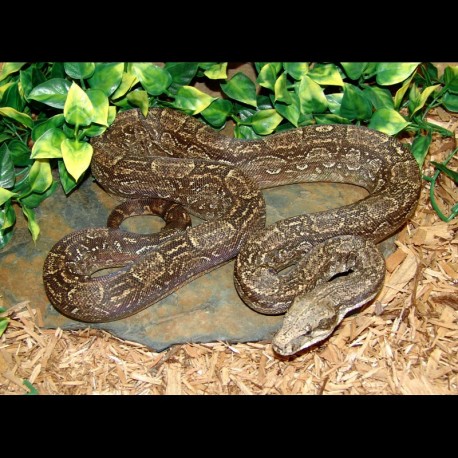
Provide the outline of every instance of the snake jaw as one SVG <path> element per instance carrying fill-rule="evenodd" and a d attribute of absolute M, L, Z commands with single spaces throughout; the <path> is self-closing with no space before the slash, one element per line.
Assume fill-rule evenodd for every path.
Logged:
<path fill-rule="evenodd" d="M 275 336 L 272 342 L 272 347 L 277 354 L 284 356 L 291 356 L 300 351 L 308 348 L 321 341 L 325 339 L 332 333 L 334 329 L 328 331 L 318 331 L 311 335 L 301 335 L 297 337 L 290 340 L 286 343 L 282 342 L 278 342 L 281 338 L 280 332 Z"/>

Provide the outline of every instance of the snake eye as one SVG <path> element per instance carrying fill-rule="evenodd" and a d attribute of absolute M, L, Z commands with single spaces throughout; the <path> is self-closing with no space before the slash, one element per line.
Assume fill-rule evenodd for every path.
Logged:
<path fill-rule="evenodd" d="M 304 329 L 304 335 L 310 335 L 312 331 L 312 327 L 310 325 L 306 325 Z"/>

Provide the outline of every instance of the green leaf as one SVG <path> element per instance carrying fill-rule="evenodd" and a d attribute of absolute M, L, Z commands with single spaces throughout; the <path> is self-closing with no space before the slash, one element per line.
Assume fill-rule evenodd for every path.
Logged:
<path fill-rule="evenodd" d="M 29 183 L 28 174 L 30 170 L 30 166 L 29 168 L 23 170 L 22 172 L 18 174 L 16 178 L 16 182 L 14 187 L 13 190 L 18 196 L 23 195 L 27 192 L 32 190 Z M 33 160 L 32 163 L 33 165 Z"/>
<path fill-rule="evenodd" d="M 12 237 L 13 233 L 12 228 L 8 228 L 10 229 L 2 230 L 0 228 L 0 249 L 5 247 Z M 0 212 L 1 214 L 1 210 L 0 208 Z"/>
<path fill-rule="evenodd" d="M 356 119 L 361 120 L 365 120 L 370 118 L 372 114 L 371 104 L 361 89 L 351 84 L 345 84 L 344 89 L 344 93 L 340 110 L 340 115 L 345 118 L 352 120 Z"/>
<path fill-rule="evenodd" d="M 267 64 L 267 62 L 254 62 L 255 69 L 258 75 L 261 70 L 263 66 Z"/>
<path fill-rule="evenodd" d="M 402 103 L 402 101 L 406 92 L 407 91 L 414 76 L 414 74 L 404 82 L 402 86 L 396 93 L 394 99 L 394 107 L 397 111 L 399 109 Z"/>
<path fill-rule="evenodd" d="M 40 230 L 35 218 L 35 214 L 34 210 L 24 205 L 21 206 L 24 215 L 25 215 L 28 221 L 28 228 L 32 235 L 32 240 L 35 242 L 39 236 Z"/>
<path fill-rule="evenodd" d="M 234 137 L 236 138 L 249 139 L 257 139 L 262 138 L 260 135 L 256 134 L 252 127 L 251 126 L 243 125 L 236 125 L 234 129 Z"/>
<path fill-rule="evenodd" d="M 120 84 L 116 90 L 111 96 L 112 100 L 115 100 L 121 97 L 127 93 L 137 82 L 138 84 L 138 78 L 133 74 L 129 72 L 124 72 L 122 75 L 122 79 Z"/>
<path fill-rule="evenodd" d="M 383 108 L 376 111 L 373 115 L 369 123 L 368 127 L 390 135 L 395 135 L 401 131 L 411 123 L 406 121 L 400 113 L 393 109 Z"/>
<path fill-rule="evenodd" d="M 137 89 L 127 94 L 127 99 L 132 105 L 140 108 L 142 113 L 144 117 L 147 117 L 149 108 L 149 102 L 148 93 L 143 90 Z"/>
<path fill-rule="evenodd" d="M 112 106 L 109 106 L 108 111 L 108 117 L 107 122 L 109 127 L 112 123 L 113 123 L 116 117 L 117 112 L 116 107 Z"/>
<path fill-rule="evenodd" d="M 0 115 L 10 118 L 16 121 L 29 128 L 33 128 L 33 122 L 32 118 L 28 115 L 24 113 L 19 112 L 13 108 L 9 107 L 1 107 L 0 110 Z"/>
<path fill-rule="evenodd" d="M 65 71 L 63 62 L 54 62 L 52 65 L 50 75 L 51 78 L 65 78 Z"/>
<path fill-rule="evenodd" d="M 34 86 L 32 76 L 33 71 L 33 67 L 29 67 L 25 70 L 21 70 L 19 74 L 19 80 L 21 93 L 24 98 L 27 99 L 29 94 L 33 88 Z"/>
<path fill-rule="evenodd" d="M 342 101 L 344 93 L 342 92 L 338 92 L 340 93 L 336 93 L 326 94 L 326 98 L 328 103 L 328 107 L 331 113 L 337 115 L 339 115 Z"/>
<path fill-rule="evenodd" d="M 417 135 L 412 143 L 411 147 L 411 151 L 420 168 L 422 167 L 425 159 L 427 155 L 432 139 L 432 134 L 430 130 L 427 135 L 423 135 L 417 134 Z"/>
<path fill-rule="evenodd" d="M 426 74 L 429 79 L 430 82 L 435 82 L 433 81 L 439 82 L 438 75 L 438 69 L 434 64 L 430 62 L 425 62 L 427 63 L 423 63 L 423 67 Z"/>
<path fill-rule="evenodd" d="M 157 96 L 165 92 L 172 82 L 172 77 L 167 70 L 151 63 L 134 63 L 132 66 L 132 72 L 136 75 L 142 86 L 150 95 Z"/>
<path fill-rule="evenodd" d="M 315 123 L 314 119 L 314 115 L 309 113 L 303 114 L 305 113 L 301 113 L 298 122 L 298 126 L 301 127 L 314 124 Z"/>
<path fill-rule="evenodd" d="M 294 129 L 295 127 L 294 125 L 287 121 L 285 122 L 280 124 L 275 131 L 275 133 L 283 132 L 285 131 Z"/>
<path fill-rule="evenodd" d="M 0 143 L 1 143 L 7 140 L 12 138 L 12 133 L 0 133 Z"/>
<path fill-rule="evenodd" d="M 291 103 L 292 101 L 291 93 L 287 90 L 287 79 L 286 74 L 287 73 L 283 72 L 276 81 L 274 86 L 275 92 L 275 101 L 283 102 L 287 104 Z"/>
<path fill-rule="evenodd" d="M 32 150 L 31 158 L 36 159 L 40 158 L 43 159 L 58 158 L 62 158 L 61 144 L 66 138 L 66 136 L 62 130 L 58 128 L 50 128 L 40 136 L 34 144 Z"/>
<path fill-rule="evenodd" d="M 63 158 L 66 169 L 76 182 L 84 173 L 88 168 L 90 164 L 93 152 L 92 146 L 86 142 L 80 142 L 76 140 L 65 139 L 61 144 Z"/>
<path fill-rule="evenodd" d="M 333 64 L 316 64 L 306 75 L 317 83 L 321 85 L 326 85 L 343 86 L 344 83 L 337 67 Z"/>
<path fill-rule="evenodd" d="M 45 82 L 47 80 L 56 77 L 53 75 L 45 76 L 43 72 L 41 71 L 39 63 L 35 63 L 31 65 L 32 71 L 32 83 L 34 87 Z M 65 74 L 64 74 L 60 77 L 65 78 Z M 48 64 L 44 64 L 42 65 L 46 65 Z M 55 63 L 53 66 L 54 67 Z"/>
<path fill-rule="evenodd" d="M 78 183 L 68 172 L 63 161 L 59 159 L 58 164 L 59 176 L 62 187 L 66 195 L 68 195 L 71 191 L 77 187 Z"/>
<path fill-rule="evenodd" d="M 445 84 L 450 91 L 454 92 L 458 92 L 458 66 L 447 66 L 444 71 L 444 80 Z"/>
<path fill-rule="evenodd" d="M 299 96 L 301 111 L 303 114 L 320 113 L 326 111 L 328 104 L 322 87 L 306 75 L 304 75 L 301 80 L 297 89 L 297 95 Z"/>
<path fill-rule="evenodd" d="M 14 82 L 9 82 L 0 86 L 0 101 L 2 100 L 4 95 L 7 90 L 15 84 Z M 6 105 L 4 104 L 2 103 L 2 105 Z"/>
<path fill-rule="evenodd" d="M 174 107 L 183 111 L 189 114 L 194 115 L 199 113 L 207 108 L 216 98 L 209 95 L 191 86 L 182 86 L 178 91 L 175 97 L 173 104 Z"/>
<path fill-rule="evenodd" d="M 198 68 L 205 70 L 209 69 L 211 67 L 216 64 L 218 63 L 216 62 L 199 62 L 198 64 Z"/>
<path fill-rule="evenodd" d="M 17 196 L 17 193 L 14 193 L 8 190 L 1 187 L 0 188 L 0 206 L 2 205 L 10 199 Z"/>
<path fill-rule="evenodd" d="M 28 99 L 38 101 L 57 109 L 63 109 L 71 83 L 67 80 L 60 78 L 54 78 L 35 86 L 29 94 Z"/>
<path fill-rule="evenodd" d="M 309 70 L 309 64 L 306 62 L 284 62 L 283 67 L 286 73 L 290 75 L 293 79 L 297 80 L 301 80 L 303 76 L 307 74 Z"/>
<path fill-rule="evenodd" d="M 317 124 L 351 124 L 351 122 L 349 119 L 333 114 L 322 114 L 320 115 L 315 115 L 314 117 L 316 121 Z"/>
<path fill-rule="evenodd" d="M 30 150 L 25 143 L 17 139 L 13 139 L 8 143 L 8 147 L 11 159 L 16 167 L 24 167 L 32 164 L 30 157 Z"/>
<path fill-rule="evenodd" d="M 193 79 L 196 75 L 199 68 L 199 63 L 195 62 L 166 62 L 163 68 L 169 73 L 172 79 L 172 83 L 168 86 L 166 90 L 169 95 L 175 95 L 178 91 L 181 86 L 186 85 L 190 85 Z M 202 76 L 200 72 L 198 76 Z M 211 64 L 207 67 L 210 68 Z"/>
<path fill-rule="evenodd" d="M 15 183 L 15 175 L 14 164 L 10 154 L 9 146 L 5 143 L 0 146 L 0 188 L 12 188 Z"/>
<path fill-rule="evenodd" d="M 86 93 L 93 106 L 93 113 L 92 122 L 103 125 L 103 126 L 107 126 L 109 102 L 108 98 L 102 90 L 98 89 L 87 89 Z"/>
<path fill-rule="evenodd" d="M 81 139 L 85 136 L 89 137 L 93 137 L 98 136 L 104 133 L 107 129 L 107 127 L 96 124 L 91 124 L 90 126 L 82 130 L 82 134 Z M 133 107 L 129 105 L 129 108 L 135 108 Z"/>
<path fill-rule="evenodd" d="M 192 81 L 196 74 L 199 66 L 198 62 L 166 62 L 163 68 L 171 75 L 172 82 L 178 86 L 188 85 Z"/>
<path fill-rule="evenodd" d="M 271 93 L 269 97 L 268 95 L 258 94 L 256 98 L 257 104 L 257 109 L 259 110 L 275 108 L 274 107 L 272 103 L 274 97 Z"/>
<path fill-rule="evenodd" d="M 279 102 L 275 103 L 275 108 L 279 114 L 288 120 L 292 124 L 296 127 L 298 127 L 298 123 L 300 115 L 300 101 L 298 95 L 295 93 L 291 93 L 291 104 L 286 104 Z"/>
<path fill-rule="evenodd" d="M 223 83 L 220 85 L 223 92 L 229 97 L 235 100 L 257 108 L 256 93 L 256 88 L 255 84 L 249 77 L 242 73 L 238 71 L 227 83 Z"/>
<path fill-rule="evenodd" d="M 259 85 L 268 89 L 274 90 L 276 79 L 277 81 L 277 75 L 281 68 L 281 63 L 274 62 L 268 63 L 264 65 L 261 69 L 257 78 L 257 82 Z"/>
<path fill-rule="evenodd" d="M 22 68 L 22 66 L 26 64 L 26 62 L 4 62 L 0 72 L 0 82 L 8 76 L 16 72 Z"/>
<path fill-rule="evenodd" d="M 21 95 L 19 89 L 19 82 L 15 82 L 8 86 L 7 90 L 4 91 L 1 102 L 1 106 L 10 107 L 20 112 L 24 111 L 25 105 L 25 101 Z"/>
<path fill-rule="evenodd" d="M 58 128 L 62 127 L 65 121 L 64 113 L 60 113 L 50 118 L 42 120 L 35 120 L 34 125 L 32 132 L 32 140 L 35 141 L 40 137 L 48 130 L 52 128 Z"/>
<path fill-rule="evenodd" d="M 25 394 L 27 395 L 39 395 L 39 393 L 37 389 L 26 379 L 25 380 L 24 378 L 23 383 L 29 390 L 29 392 Z"/>
<path fill-rule="evenodd" d="M 371 79 L 376 75 L 379 62 L 368 62 L 362 73 L 362 78 L 365 80 Z"/>
<path fill-rule="evenodd" d="M 437 85 L 426 87 L 422 92 L 419 97 L 415 100 L 413 110 L 410 115 L 412 115 L 423 107 L 427 100 L 430 95 L 437 89 L 442 86 L 438 83 Z"/>
<path fill-rule="evenodd" d="M 65 62 L 64 67 L 65 73 L 72 78 L 77 79 L 84 79 L 88 78 L 92 76 L 95 70 L 95 64 L 92 62 Z"/>
<path fill-rule="evenodd" d="M 367 62 L 342 62 L 339 64 L 341 64 L 346 74 L 350 79 L 355 80 L 359 79 L 362 75 L 368 64 Z"/>
<path fill-rule="evenodd" d="M 432 163 L 436 169 L 440 170 L 440 171 L 448 176 L 457 183 L 458 183 L 458 173 L 448 168 L 443 164 L 435 162 L 436 161 L 431 161 L 431 165 Z"/>
<path fill-rule="evenodd" d="M 259 135 L 267 135 L 273 132 L 283 119 L 283 117 L 274 109 L 268 109 L 256 112 L 253 116 L 251 121 L 251 125 L 254 131 Z"/>
<path fill-rule="evenodd" d="M 411 114 L 415 108 L 418 101 L 420 97 L 420 91 L 416 83 L 413 83 L 410 89 L 409 94 L 409 98 L 408 109 Z"/>
<path fill-rule="evenodd" d="M 232 110 L 232 104 L 229 100 L 218 98 L 211 103 L 206 109 L 201 112 L 201 114 L 206 121 L 214 127 L 219 128 L 225 124 L 227 117 L 231 114 Z"/>
<path fill-rule="evenodd" d="M 0 228 L 2 231 L 6 231 L 8 229 L 13 227 L 16 221 L 16 214 L 14 210 L 14 208 L 11 202 L 11 200 L 8 201 L 4 203 L 4 211 L 2 212 L 0 208 Z"/>
<path fill-rule="evenodd" d="M 114 93 L 121 83 L 124 69 L 124 63 L 120 62 L 121 63 L 99 63 L 95 65 L 95 69 L 93 75 L 87 81 L 92 89 L 99 89 L 108 97 Z"/>
<path fill-rule="evenodd" d="M 91 124 L 94 114 L 94 108 L 91 101 L 86 93 L 74 82 L 73 82 L 68 93 L 64 108 L 65 121 L 72 125 L 79 126 L 85 126 Z"/>
<path fill-rule="evenodd" d="M 236 103 L 234 112 L 235 111 L 240 119 L 244 122 L 248 122 L 256 112 L 258 110 L 256 110 L 252 108 L 248 108 L 244 106 L 241 104 Z"/>
<path fill-rule="evenodd" d="M 391 85 L 396 84 L 402 82 L 407 78 L 413 73 L 420 63 L 419 62 L 413 63 L 382 62 L 377 64 L 377 70 L 376 79 L 377 83 L 381 85 Z"/>
<path fill-rule="evenodd" d="M 210 79 L 226 79 L 227 77 L 227 62 L 223 62 L 221 63 L 215 64 L 211 66 L 211 67 L 204 71 L 204 75 Z"/>
<path fill-rule="evenodd" d="M 118 111 L 123 111 L 135 108 L 128 102 L 127 97 L 128 96 L 126 96 L 112 102 L 115 106 L 119 107 L 121 109 Z M 170 102 L 164 102 L 164 106 L 170 106 Z"/>
<path fill-rule="evenodd" d="M 91 124 L 89 127 L 84 129 L 83 132 L 83 136 L 93 137 L 96 136 L 100 135 L 105 132 L 107 128 L 106 126 L 102 126 L 95 124 Z M 116 107 L 112 106 L 108 106 L 108 116 L 107 123 L 109 127 L 113 122 L 116 116 Z"/>
<path fill-rule="evenodd" d="M 12 205 L 10 201 L 7 201 L 2 209 L 0 206 L 0 229 L 0 245 L 0 249 L 4 247 L 8 243 L 12 236 L 13 232 L 13 227 L 15 223 L 16 216 Z M 3 225 L 5 227 L 3 230 Z"/>
<path fill-rule="evenodd" d="M 383 108 L 389 108 L 394 109 L 394 104 L 393 99 L 391 95 L 391 92 L 387 89 L 376 86 L 372 86 L 366 85 L 363 90 L 365 96 L 369 99 L 373 106 L 377 110 Z"/>
<path fill-rule="evenodd" d="M 454 112 L 458 112 L 458 95 L 456 95 L 449 92 L 445 93 L 442 99 L 442 103 L 445 107 L 448 110 Z"/>
<path fill-rule="evenodd" d="M 3 318 L 0 318 L 0 337 L 2 336 L 6 329 L 8 325 L 9 321 L 9 319 L 5 317 L 1 317 Z"/>
<path fill-rule="evenodd" d="M 43 193 L 50 187 L 52 183 L 52 179 L 51 168 L 48 159 L 39 159 L 34 162 L 31 168 L 28 177 L 31 190 L 37 193 Z"/>
<path fill-rule="evenodd" d="M 45 192 L 41 193 L 33 193 L 21 199 L 21 204 L 25 204 L 28 208 L 35 208 L 39 206 L 42 202 L 54 193 L 58 186 L 58 182 L 53 181 L 51 185 Z"/>

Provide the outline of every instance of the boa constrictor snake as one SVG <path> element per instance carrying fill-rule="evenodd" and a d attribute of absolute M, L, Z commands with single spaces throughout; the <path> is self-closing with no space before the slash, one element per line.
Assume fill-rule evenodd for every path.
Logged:
<path fill-rule="evenodd" d="M 120 319 L 141 311 L 197 277 L 237 256 L 234 275 L 236 289 L 245 303 L 256 311 L 267 314 L 287 313 L 282 327 L 273 340 L 273 349 L 286 356 L 308 347 L 330 335 L 347 313 L 374 298 L 383 283 L 385 271 L 383 258 L 374 245 L 396 231 L 412 214 L 419 198 L 420 174 L 414 158 L 397 140 L 377 131 L 350 125 L 316 125 L 293 129 L 254 140 L 241 140 L 222 135 L 193 117 L 168 108 L 152 108 L 146 118 L 136 109 L 120 113 L 111 127 L 102 135 L 93 139 L 92 174 L 107 192 L 129 199 L 111 214 L 107 228 L 88 228 L 71 233 L 55 244 L 45 260 L 43 277 L 46 291 L 54 307 L 67 317 L 86 322 L 102 322 Z M 369 195 L 358 202 L 331 210 L 287 218 L 265 228 L 265 203 L 260 189 L 294 183 L 320 181 L 351 183 L 365 188 Z M 160 233 L 148 235 L 135 234 L 121 230 L 119 226 L 125 217 L 150 213 L 161 215 L 168 223 Z M 189 212 L 206 221 L 190 228 Z M 114 272 L 99 276 L 92 275 L 97 269 L 120 267 Z"/>

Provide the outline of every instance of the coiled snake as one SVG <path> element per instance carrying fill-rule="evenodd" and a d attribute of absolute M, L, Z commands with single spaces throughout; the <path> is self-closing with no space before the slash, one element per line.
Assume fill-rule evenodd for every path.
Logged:
<path fill-rule="evenodd" d="M 273 339 L 273 347 L 279 354 L 292 354 L 323 339 L 331 333 L 349 311 L 365 303 L 376 295 L 384 280 L 384 261 L 374 244 L 392 234 L 411 216 L 419 197 L 420 175 L 415 159 L 395 139 L 376 131 L 349 125 L 314 125 L 274 134 L 258 140 L 241 140 L 222 135 L 193 117 L 168 108 L 153 108 L 146 118 L 136 109 L 120 113 L 111 127 L 102 135 L 93 139 L 92 173 L 105 190 L 128 199 L 110 215 L 109 228 L 88 228 L 71 233 L 55 244 L 45 260 L 43 278 L 46 291 L 54 307 L 69 318 L 89 322 L 100 322 L 121 319 L 146 308 L 190 281 L 238 255 L 235 264 L 235 286 L 242 299 L 256 311 L 269 314 L 287 313 L 282 328 Z M 337 209 L 287 218 L 265 228 L 265 205 L 261 189 L 303 181 L 310 182 L 325 181 L 349 183 L 364 187 L 370 195 L 360 201 Z M 118 226 L 126 216 L 155 212 L 165 218 L 167 225 L 159 234 L 143 235 L 122 231 Z M 187 211 L 203 219 L 204 223 L 191 228 Z M 96 270 L 117 266 L 119 270 L 102 276 L 93 275 Z"/>

